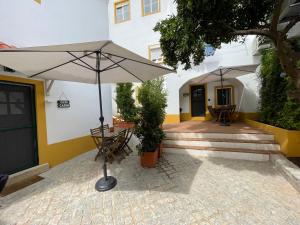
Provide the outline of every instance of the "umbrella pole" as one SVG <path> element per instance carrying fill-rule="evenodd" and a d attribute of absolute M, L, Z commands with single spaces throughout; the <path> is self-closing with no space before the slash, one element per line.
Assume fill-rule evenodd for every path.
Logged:
<path fill-rule="evenodd" d="M 224 93 L 224 89 L 223 80 L 223 76 L 222 69 L 220 69 L 221 83 L 221 88 L 222 100 L 224 104 L 224 96 L 225 98 Z M 222 120 L 221 126 L 230 126 L 230 125 L 226 120 L 226 114 L 223 113 L 223 118 L 221 118 Z"/>
<path fill-rule="evenodd" d="M 101 74 L 100 66 L 101 58 L 100 60 L 101 55 L 101 51 L 97 51 L 96 54 L 96 69 L 98 86 L 99 94 L 100 115 L 100 121 L 101 127 L 102 143 L 102 149 L 104 154 L 104 158 L 103 169 L 104 177 L 101 178 L 96 182 L 95 189 L 100 192 L 107 191 L 115 187 L 117 183 L 117 181 L 115 177 L 111 176 L 107 176 L 107 159 L 106 152 L 104 149 L 104 135 L 105 135 L 103 127 L 104 123 L 103 109 L 102 104 L 102 99 L 101 82 L 100 77 L 101 79 L 100 72 Z"/>

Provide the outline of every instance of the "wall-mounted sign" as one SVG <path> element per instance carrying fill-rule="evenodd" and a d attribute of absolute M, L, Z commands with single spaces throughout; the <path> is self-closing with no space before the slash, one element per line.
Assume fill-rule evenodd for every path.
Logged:
<path fill-rule="evenodd" d="M 58 100 L 57 103 L 57 107 L 60 108 L 70 108 L 70 101 L 68 100 Z"/>

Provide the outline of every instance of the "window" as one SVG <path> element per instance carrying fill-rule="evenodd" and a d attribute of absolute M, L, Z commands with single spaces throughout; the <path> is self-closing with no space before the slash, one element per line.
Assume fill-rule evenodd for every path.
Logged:
<path fill-rule="evenodd" d="M 130 20 L 130 8 L 129 1 L 121 1 L 116 3 L 115 4 L 115 23 L 118 23 Z"/>
<path fill-rule="evenodd" d="M 143 16 L 144 16 L 160 12 L 160 0 L 142 0 L 142 8 Z"/>
<path fill-rule="evenodd" d="M 10 92 L 0 91 L 0 115 L 10 115 L 8 114 L 15 115 L 24 114 L 25 112 L 25 106 L 24 93 L 20 92 Z"/>
<path fill-rule="evenodd" d="M 149 56 L 149 60 L 150 60 L 156 63 L 163 64 L 163 58 L 162 51 L 159 44 L 155 44 L 157 45 L 153 45 L 149 46 L 148 50 L 149 52 L 148 51 Z"/>
<path fill-rule="evenodd" d="M 220 87 L 216 87 L 215 90 L 215 105 L 218 106 L 226 105 L 230 105 L 234 104 L 233 97 L 233 87 L 226 86 L 222 88 Z"/>

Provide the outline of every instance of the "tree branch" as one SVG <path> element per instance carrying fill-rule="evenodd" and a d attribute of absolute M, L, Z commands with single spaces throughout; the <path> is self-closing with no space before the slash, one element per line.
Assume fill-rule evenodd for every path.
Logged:
<path fill-rule="evenodd" d="M 271 39 L 272 40 L 276 41 L 276 37 L 268 30 L 252 29 L 248 29 L 250 30 L 236 30 L 232 33 L 235 35 L 258 35 L 265 36 Z"/>
<path fill-rule="evenodd" d="M 285 34 L 293 27 L 300 21 L 300 16 L 297 16 L 293 18 L 285 28 L 283 31 L 284 35 Z"/>
<path fill-rule="evenodd" d="M 277 0 L 275 4 L 273 15 L 271 23 L 271 31 L 273 32 L 277 31 L 277 27 L 279 20 L 279 19 L 281 12 L 282 7 L 284 0 Z"/>

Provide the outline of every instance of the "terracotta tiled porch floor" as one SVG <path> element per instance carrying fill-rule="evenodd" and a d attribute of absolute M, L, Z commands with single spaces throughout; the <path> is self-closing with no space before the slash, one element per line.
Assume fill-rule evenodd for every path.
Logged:
<path fill-rule="evenodd" d="M 163 125 L 164 130 L 168 132 L 182 132 L 209 133 L 228 133 L 232 134 L 239 133 L 256 134 L 265 133 L 260 130 L 256 128 L 254 128 L 242 122 L 235 122 L 233 123 L 229 126 L 221 126 L 219 122 L 203 121 L 187 121 L 177 124 L 167 124 Z"/>

